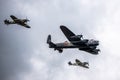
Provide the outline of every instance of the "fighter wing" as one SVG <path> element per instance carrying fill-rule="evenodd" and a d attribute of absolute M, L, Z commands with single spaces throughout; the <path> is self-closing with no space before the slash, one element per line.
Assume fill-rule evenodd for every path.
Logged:
<path fill-rule="evenodd" d="M 82 63 L 80 60 L 77 59 L 75 60 L 78 65 Z"/>
<path fill-rule="evenodd" d="M 66 27 L 67 26 L 61 25 L 60 28 L 69 41 L 74 41 L 69 37 L 75 36 L 75 34 Z"/>
<path fill-rule="evenodd" d="M 13 20 L 18 19 L 18 18 L 13 15 L 10 15 L 10 16 Z"/>
<path fill-rule="evenodd" d="M 90 65 L 86 62 L 83 63 L 79 60 L 77 59 L 75 60 L 79 67 L 80 66 L 81 66 L 85 68 L 89 68 L 86 64 Z"/>
<path fill-rule="evenodd" d="M 29 25 L 25 24 L 19 24 L 27 28 L 31 28 Z"/>

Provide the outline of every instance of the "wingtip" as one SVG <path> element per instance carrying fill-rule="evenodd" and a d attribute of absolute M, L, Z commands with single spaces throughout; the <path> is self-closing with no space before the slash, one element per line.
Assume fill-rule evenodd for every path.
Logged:
<path fill-rule="evenodd" d="M 24 26 L 27 28 L 31 28 L 31 26 Z"/>
<path fill-rule="evenodd" d="M 67 26 L 61 25 L 60 26 L 61 29 L 66 27 Z"/>
<path fill-rule="evenodd" d="M 10 15 L 11 18 L 13 15 Z"/>

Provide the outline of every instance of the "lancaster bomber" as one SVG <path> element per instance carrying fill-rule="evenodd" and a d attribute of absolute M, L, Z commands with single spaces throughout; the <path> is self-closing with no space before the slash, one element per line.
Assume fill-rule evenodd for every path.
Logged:
<path fill-rule="evenodd" d="M 98 44 L 99 46 L 99 41 L 91 39 L 90 40 L 88 39 L 83 39 L 83 35 L 76 35 L 70 30 L 65 26 L 63 25 L 61 25 L 60 28 L 69 41 L 69 42 L 66 41 L 62 43 L 53 43 L 51 40 L 51 35 L 48 35 L 47 42 L 49 44 L 49 48 L 54 48 L 54 50 L 58 50 L 60 54 L 61 53 L 63 52 L 63 49 L 72 48 L 78 48 L 78 49 L 92 54 L 96 54 L 94 55 L 99 54 L 97 53 L 101 50 L 97 49 Z"/>
<path fill-rule="evenodd" d="M 81 62 L 81 61 L 77 59 L 76 58 L 75 63 L 71 63 L 71 61 L 68 62 L 69 65 L 78 66 L 84 67 L 85 68 L 89 68 L 89 63 L 87 62 Z"/>
<path fill-rule="evenodd" d="M 26 24 L 29 20 L 27 19 L 19 19 L 13 15 L 10 15 L 10 17 L 11 17 L 13 21 L 10 21 L 6 19 L 5 21 L 4 19 L 4 23 L 7 25 L 12 24 L 17 24 L 23 26 L 27 28 L 32 28 L 30 26 Z"/>

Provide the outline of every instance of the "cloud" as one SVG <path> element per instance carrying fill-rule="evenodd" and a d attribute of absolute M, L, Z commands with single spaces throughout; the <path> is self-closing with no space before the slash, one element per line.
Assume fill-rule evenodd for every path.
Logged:
<path fill-rule="evenodd" d="M 27 29 L 18 25 L 13 25 L 7 26 L 2 23 L 0 23 L 0 69 L 0 80 L 57 80 L 67 80 L 65 79 L 71 80 L 80 79 L 87 80 L 91 79 L 96 80 L 107 80 L 105 79 L 114 80 L 119 80 L 120 71 L 119 70 L 120 65 L 119 60 L 120 55 L 119 54 L 119 41 L 120 39 L 118 35 L 119 33 L 119 23 L 120 19 L 119 12 L 120 14 L 119 5 L 119 1 L 117 0 L 111 1 L 105 0 L 107 1 L 101 0 L 102 1 L 94 0 L 70 0 L 72 1 L 66 0 L 51 0 L 53 1 L 45 0 L 40 0 L 32 1 L 34 0 L 25 1 L 23 0 L 19 1 L 11 0 L 9 1 L 0 1 L 0 8 L 1 12 L 0 17 L 1 15 L 0 21 L 3 22 L 3 20 L 7 18 L 10 20 L 9 15 L 13 14 L 19 18 L 26 18 L 26 17 L 31 20 L 28 24 L 32 27 L 31 29 Z M 64 50 L 63 54 L 58 54 L 58 52 L 48 48 L 48 46 L 46 43 L 47 35 L 51 33 L 53 42 L 62 42 L 66 40 L 67 40 L 63 34 L 58 27 L 62 24 L 68 26 L 74 33 L 79 34 L 83 34 L 85 38 L 90 38 L 96 39 L 100 41 L 100 45 L 99 48 L 101 49 L 101 53 L 97 56 L 89 54 L 85 52 L 80 51 L 76 49 L 70 50 L 71 49 L 65 50 Z M 77 58 L 83 61 L 89 61 L 90 65 L 90 69 L 88 70 L 85 69 L 80 67 L 72 67 L 68 66 L 67 62 L 70 61 L 75 61 L 73 60 Z"/>

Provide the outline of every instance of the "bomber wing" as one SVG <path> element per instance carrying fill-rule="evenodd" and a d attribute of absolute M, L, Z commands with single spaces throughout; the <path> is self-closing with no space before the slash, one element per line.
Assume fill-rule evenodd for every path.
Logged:
<path fill-rule="evenodd" d="M 65 26 L 63 25 L 61 25 L 60 28 L 64 34 L 70 42 L 74 41 L 71 37 L 75 36 L 75 34 Z"/>
<path fill-rule="evenodd" d="M 83 50 L 85 51 L 92 54 L 96 55 L 100 53 L 97 53 L 101 50 L 97 49 L 92 49 L 90 50 Z"/>

